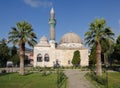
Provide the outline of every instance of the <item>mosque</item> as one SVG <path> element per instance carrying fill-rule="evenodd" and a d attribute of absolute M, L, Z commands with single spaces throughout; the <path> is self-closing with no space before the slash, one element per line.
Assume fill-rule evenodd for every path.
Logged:
<path fill-rule="evenodd" d="M 52 67 L 56 65 L 65 66 L 72 66 L 72 63 L 71 62 L 75 51 L 78 50 L 80 51 L 80 57 L 81 59 L 80 66 L 88 66 L 88 49 L 84 47 L 84 46 L 81 39 L 77 34 L 72 32 L 64 34 L 61 39 L 59 43 L 56 43 L 55 38 L 55 28 L 56 22 L 54 9 L 52 8 L 50 11 L 50 17 L 49 21 L 50 29 L 50 39 L 48 40 L 45 36 L 41 37 L 40 41 L 34 46 L 34 60 L 33 64 L 35 68 L 36 66 L 45 67 Z"/>

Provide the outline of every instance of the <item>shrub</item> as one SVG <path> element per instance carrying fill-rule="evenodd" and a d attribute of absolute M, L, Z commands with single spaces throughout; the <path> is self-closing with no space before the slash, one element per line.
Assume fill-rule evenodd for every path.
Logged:
<path fill-rule="evenodd" d="M 86 76 L 87 76 L 98 83 L 102 85 L 105 85 L 107 81 L 105 80 L 107 79 L 101 76 L 97 76 L 95 72 L 92 71 L 92 72 L 86 74 Z"/>
<path fill-rule="evenodd" d="M 42 76 L 47 76 L 51 74 L 51 72 L 49 71 L 44 70 L 42 73 Z"/>
<path fill-rule="evenodd" d="M 43 68 L 42 69 L 42 76 L 46 76 L 51 74 L 50 68 L 46 67 L 45 67 Z"/>
<path fill-rule="evenodd" d="M 7 72 L 4 68 L 4 70 L 2 70 L 2 73 L 6 73 Z"/>
<path fill-rule="evenodd" d="M 103 77 L 97 76 L 96 81 L 102 85 L 105 85 L 106 83 L 106 79 Z"/>
<path fill-rule="evenodd" d="M 63 83 L 63 81 L 64 83 L 67 78 L 65 74 L 63 73 L 64 72 L 58 69 L 57 72 L 57 88 L 61 88 L 61 87 Z"/>

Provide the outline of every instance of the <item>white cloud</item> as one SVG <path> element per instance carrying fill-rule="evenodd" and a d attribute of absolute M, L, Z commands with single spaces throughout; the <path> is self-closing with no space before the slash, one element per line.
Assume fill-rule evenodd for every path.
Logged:
<path fill-rule="evenodd" d="M 32 7 L 48 7 L 52 6 L 52 2 L 49 1 L 51 0 L 24 0 L 24 2 Z"/>
<path fill-rule="evenodd" d="M 24 2 L 32 7 L 38 7 L 39 6 L 39 2 L 36 0 L 24 0 Z"/>

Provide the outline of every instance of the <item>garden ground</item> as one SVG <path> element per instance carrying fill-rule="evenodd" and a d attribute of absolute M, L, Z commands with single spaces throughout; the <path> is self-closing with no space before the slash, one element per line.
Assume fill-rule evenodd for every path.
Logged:
<path fill-rule="evenodd" d="M 40 73 L 39 72 L 35 73 L 27 74 L 24 76 L 22 76 L 17 73 L 1 74 L 0 75 L 0 87 L 5 88 L 57 88 L 57 75 L 56 73 L 52 73 L 46 76 L 44 76 Z M 80 71 L 80 69 L 66 69 L 64 72 L 68 78 L 67 88 L 105 88 L 107 87 L 105 86 L 100 85 L 93 80 L 88 79 L 90 80 L 89 81 L 85 78 L 85 74 L 89 71 Z M 108 88 L 120 88 L 120 73 L 118 72 L 108 72 Z M 103 73 L 103 76 L 106 77 L 106 75 L 107 74 Z M 60 88 L 66 88 L 64 85 Z M 67 85 L 64 83 L 63 83 L 63 84 Z"/>
<path fill-rule="evenodd" d="M 95 88 L 93 84 L 91 84 L 85 77 L 85 73 L 86 75 L 87 71 L 80 71 L 80 69 L 69 69 L 65 71 L 65 73 L 68 78 L 68 88 Z"/>

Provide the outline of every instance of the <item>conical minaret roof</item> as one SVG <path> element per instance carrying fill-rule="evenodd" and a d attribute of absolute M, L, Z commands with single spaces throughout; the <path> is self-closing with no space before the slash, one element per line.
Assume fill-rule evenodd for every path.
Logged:
<path fill-rule="evenodd" d="M 50 14 L 54 14 L 54 11 L 53 6 L 50 11 Z"/>

